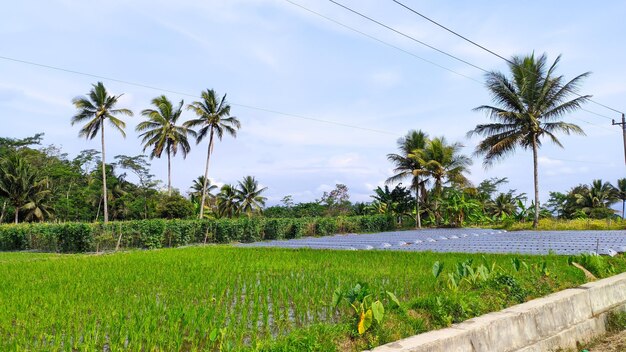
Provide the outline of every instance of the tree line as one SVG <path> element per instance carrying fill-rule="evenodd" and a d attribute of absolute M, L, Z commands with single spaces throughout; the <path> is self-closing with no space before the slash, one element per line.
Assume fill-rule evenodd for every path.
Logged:
<path fill-rule="evenodd" d="M 118 106 L 121 95 L 111 95 L 100 81 L 85 95 L 71 100 L 77 110 L 70 123 L 80 125 L 79 136 L 89 139 L 100 137 L 100 150 L 84 150 L 72 160 L 57 147 L 39 148 L 43 134 L 23 139 L 0 138 L 0 223 L 11 215 L 14 221 L 102 221 L 161 217 L 167 218 L 256 216 L 264 212 L 267 217 L 288 217 L 385 214 L 395 217 L 399 224 L 458 226 L 468 223 L 511 220 L 530 221 L 536 226 L 540 217 L 578 218 L 583 217 L 604 218 L 614 216 L 611 206 L 621 199 L 623 208 L 626 201 L 626 179 L 619 179 L 616 184 L 595 180 L 590 184 L 576 186 L 566 193 L 551 192 L 549 201 L 542 205 L 539 201 L 538 155 L 541 144 L 547 141 L 562 147 L 556 133 L 585 135 L 581 127 L 561 120 L 564 116 L 580 108 L 591 96 L 577 94 L 581 81 L 590 74 L 584 73 L 568 81 L 555 73 L 560 56 L 550 65 L 545 54 L 538 57 L 533 55 L 512 57 L 509 75 L 499 72 L 486 73 L 486 86 L 495 105 L 481 105 L 474 110 L 484 112 L 494 122 L 477 125 L 467 136 L 483 136 L 473 155 L 484 157 L 483 166 L 488 167 L 519 149 L 532 151 L 533 160 L 534 198 L 529 207 L 525 205 L 527 195 L 514 191 L 496 192 L 508 179 L 488 179 L 475 186 L 467 179 L 472 158 L 461 153 L 463 144 L 447 141 L 444 136 L 431 137 L 424 131 L 412 130 L 398 140 L 398 152 L 386 155 L 395 168 L 384 189 L 378 186 L 369 203 L 350 203 L 347 186 L 341 184 L 314 202 L 294 204 L 290 196 L 285 197 L 281 205 L 265 208 L 264 191 L 253 176 L 246 176 L 235 184 L 226 184 L 218 190 L 208 177 L 210 161 L 215 145 L 225 135 L 235 137 L 241 126 L 239 119 L 233 116 L 225 95 L 220 97 L 212 88 L 202 92 L 201 99 L 186 105 L 183 100 L 175 104 L 163 94 L 151 100 L 151 108 L 141 110 L 143 120 L 135 127 L 147 155 L 130 156 L 118 155 L 113 163 L 106 160 L 105 125 L 125 136 L 126 124 L 122 117 L 134 115 L 131 110 Z M 198 145 L 208 138 L 204 174 L 195 179 L 186 198 L 172 187 L 171 158 L 181 154 L 185 158 L 190 151 L 194 140 Z M 167 192 L 158 191 L 159 183 L 150 172 L 150 159 L 167 156 Z M 181 118 L 184 108 L 196 117 L 182 123 Z M 139 180 L 136 184 L 127 180 L 127 173 L 133 173 Z"/>

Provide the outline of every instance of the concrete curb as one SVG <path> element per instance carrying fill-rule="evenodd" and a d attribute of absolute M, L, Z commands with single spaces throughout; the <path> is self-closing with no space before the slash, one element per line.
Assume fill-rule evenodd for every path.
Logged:
<path fill-rule="evenodd" d="M 561 349 L 576 348 L 577 342 L 586 342 L 606 332 L 606 320 L 608 312 L 626 308 L 626 272 L 612 277 L 562 291 L 499 311 L 480 316 L 450 327 L 417 335 L 375 348 L 371 352 L 473 352 L 512 351 L 535 352 Z"/>

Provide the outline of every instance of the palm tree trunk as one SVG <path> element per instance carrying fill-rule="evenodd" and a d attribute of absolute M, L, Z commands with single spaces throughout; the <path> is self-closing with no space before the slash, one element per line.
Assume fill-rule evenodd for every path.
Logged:
<path fill-rule="evenodd" d="M 17 224 L 18 224 L 19 220 L 19 208 L 16 204 L 15 209 L 14 223 Z"/>
<path fill-rule="evenodd" d="M 419 191 L 419 176 L 416 176 L 416 183 L 415 187 L 416 195 L 416 202 L 415 206 L 416 212 L 416 228 L 421 228 L 421 222 L 420 207 L 419 205 L 420 201 L 419 196 L 420 198 Z"/>
<path fill-rule="evenodd" d="M 168 169 L 168 196 L 171 196 L 172 192 L 171 181 L 171 162 L 170 151 L 169 146 L 167 150 Z"/>
<path fill-rule="evenodd" d="M 2 223 L 5 215 L 6 207 L 7 202 L 5 200 L 3 203 L 2 211 L 0 213 L 0 224 Z"/>
<path fill-rule="evenodd" d="M 209 140 L 209 145 L 207 153 L 207 157 L 205 169 L 203 186 L 202 193 L 200 208 L 200 213 L 199 218 L 202 219 L 204 214 L 204 206 L 206 198 L 207 185 L 208 179 L 208 173 L 210 158 L 213 148 L 213 138 L 214 132 L 212 128 L 211 128 Z"/>
<path fill-rule="evenodd" d="M 622 216 L 623 220 L 625 218 L 625 214 L 626 200 L 623 200 L 622 207 Z M 1 217 L 0 219 L 0 224 L 1 222 Z"/>
<path fill-rule="evenodd" d="M 535 212 L 533 222 L 533 228 L 536 229 L 538 228 L 539 212 L 539 197 L 538 174 L 538 148 L 536 139 L 536 135 L 533 135 L 532 143 L 533 151 L 533 159 L 534 181 L 535 205 Z"/>
<path fill-rule="evenodd" d="M 105 152 L 105 148 L 104 125 L 104 121 L 101 121 L 101 136 L 102 158 L 102 170 L 103 192 L 103 205 L 104 223 L 108 223 L 108 215 L 107 196 L 106 175 Z"/>

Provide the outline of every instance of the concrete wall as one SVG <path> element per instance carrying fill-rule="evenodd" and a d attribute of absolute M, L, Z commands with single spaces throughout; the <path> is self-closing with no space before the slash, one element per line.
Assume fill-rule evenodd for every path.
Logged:
<path fill-rule="evenodd" d="M 559 292 L 496 312 L 477 317 L 444 329 L 428 332 L 375 348 L 374 352 L 406 352 L 410 351 L 429 352 L 441 351 L 450 352 L 503 352 L 512 351 L 535 352 L 575 348 L 577 342 L 586 342 L 606 332 L 606 319 L 609 312 L 615 310 L 622 310 L 626 305 L 626 272 L 612 277 Z"/>

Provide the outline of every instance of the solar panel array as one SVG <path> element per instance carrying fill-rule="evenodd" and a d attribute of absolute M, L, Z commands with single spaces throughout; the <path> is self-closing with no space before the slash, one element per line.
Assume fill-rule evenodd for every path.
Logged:
<path fill-rule="evenodd" d="M 299 239 L 270 241 L 242 244 L 242 246 L 298 248 L 361 250 L 393 250 L 447 252 L 480 253 L 558 254 L 563 255 L 570 255 L 584 253 L 610 255 L 626 252 L 626 230 L 608 231 L 525 231 L 508 232 L 503 230 L 479 229 L 424 229 L 422 230 L 400 231 L 369 234 L 349 234 L 324 237 L 308 237 Z"/>

